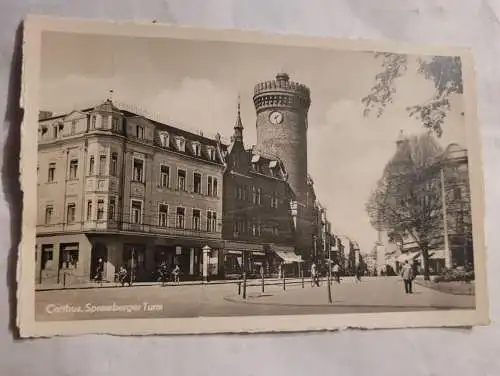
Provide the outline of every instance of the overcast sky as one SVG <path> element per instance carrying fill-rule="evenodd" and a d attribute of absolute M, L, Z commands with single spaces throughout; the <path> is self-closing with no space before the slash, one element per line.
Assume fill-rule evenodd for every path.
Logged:
<path fill-rule="evenodd" d="M 111 89 L 115 101 L 137 106 L 170 124 L 190 130 L 204 130 L 206 134 L 221 133 L 227 140 L 231 136 L 236 115 L 237 97 L 240 93 L 245 142 L 250 146 L 256 143 L 255 114 L 252 99 L 255 82 L 274 79 L 277 72 L 284 71 L 290 74 L 292 80 L 305 84 L 311 89 L 312 102 L 309 114 L 308 147 L 309 172 L 315 183 L 315 189 L 319 200 L 325 206 L 334 232 L 358 240 L 362 252 L 370 252 L 376 238 L 376 233 L 369 224 L 364 206 L 372 188 L 380 176 L 385 165 L 395 151 L 395 142 L 401 128 L 408 134 L 423 132 L 423 128 L 419 122 L 408 117 L 406 107 L 429 99 L 434 91 L 433 84 L 416 73 L 416 57 L 411 57 L 408 73 L 398 83 L 395 101 L 381 118 L 364 118 L 360 99 L 368 93 L 380 68 L 380 62 L 369 52 L 354 52 L 275 46 L 177 40 L 97 36 L 56 33 L 44 33 L 42 46 L 41 109 L 59 113 L 95 105 L 107 98 Z M 443 147 L 454 141 L 465 146 L 465 127 L 460 113 L 463 109 L 462 99 L 458 97 L 452 102 L 453 111 L 444 123 Z"/>

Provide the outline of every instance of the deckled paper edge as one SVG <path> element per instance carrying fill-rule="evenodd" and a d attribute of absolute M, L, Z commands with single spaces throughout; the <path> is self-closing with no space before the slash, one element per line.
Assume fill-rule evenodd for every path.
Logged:
<path fill-rule="evenodd" d="M 475 75 L 471 50 L 461 47 L 448 47 L 342 38 L 342 39 L 293 35 L 267 34 L 254 31 L 207 29 L 184 26 L 163 25 L 156 23 L 140 23 L 125 21 L 102 21 L 29 15 L 24 24 L 22 72 L 22 84 L 20 106 L 25 110 L 21 132 L 20 177 L 21 188 L 24 194 L 22 232 L 17 269 L 18 301 L 17 324 L 22 338 L 26 338 L 94 334 L 133 335 L 252 333 L 330 331 L 334 330 L 429 327 L 466 327 L 490 324 L 486 274 L 486 251 L 484 229 L 484 195 L 480 135 L 477 116 Z M 35 247 L 37 198 L 36 189 L 37 132 L 39 87 L 41 46 L 41 35 L 45 31 L 158 38 L 167 37 L 183 39 L 212 40 L 325 48 L 355 51 L 371 50 L 426 55 L 446 55 L 461 56 L 462 60 L 467 146 L 469 155 L 476 276 L 476 310 L 394 312 L 353 314 L 337 314 L 274 316 L 207 317 L 191 318 L 91 320 L 47 322 L 35 321 L 35 267 L 33 251 Z"/>

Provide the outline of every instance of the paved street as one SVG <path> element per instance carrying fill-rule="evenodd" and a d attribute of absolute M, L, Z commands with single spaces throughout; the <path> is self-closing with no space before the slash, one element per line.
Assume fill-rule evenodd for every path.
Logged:
<path fill-rule="evenodd" d="M 469 309 L 474 307 L 474 296 L 452 295 L 416 285 L 412 295 L 404 294 L 401 280 L 396 277 L 376 277 L 363 279 L 359 284 L 351 278 L 345 278 L 340 285 L 335 283 L 332 286 L 333 303 L 329 305 L 326 284 L 322 283 L 320 287 L 311 287 L 310 281 L 306 281 L 303 289 L 299 279 L 293 284 L 287 284 L 284 292 L 281 282 L 273 281 L 274 285 L 266 285 L 263 295 L 258 281 L 252 280 L 247 290 L 247 299 L 243 300 L 238 293 L 238 284 L 211 284 L 203 286 L 189 284 L 177 286 L 144 286 L 66 290 L 40 291 L 36 292 L 36 320 L 70 320 L 120 318 L 187 317 L 208 316 L 273 315 L 304 314 L 353 313 L 385 312 L 445 309 Z"/>

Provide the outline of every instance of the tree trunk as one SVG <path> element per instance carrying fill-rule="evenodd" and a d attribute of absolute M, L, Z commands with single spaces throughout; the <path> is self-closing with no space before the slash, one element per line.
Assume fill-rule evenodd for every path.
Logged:
<path fill-rule="evenodd" d="M 429 250 L 426 248 L 422 248 L 422 256 L 423 264 L 424 280 L 430 280 L 429 267 Z"/>

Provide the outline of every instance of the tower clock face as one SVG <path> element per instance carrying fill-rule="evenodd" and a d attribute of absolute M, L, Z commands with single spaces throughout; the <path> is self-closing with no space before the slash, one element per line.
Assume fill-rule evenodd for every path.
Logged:
<path fill-rule="evenodd" d="M 283 121 L 283 117 L 282 113 L 281 113 L 277 111 L 273 111 L 275 112 L 271 112 L 271 113 L 269 116 L 270 122 L 273 124 L 278 124 L 282 122 Z"/>

